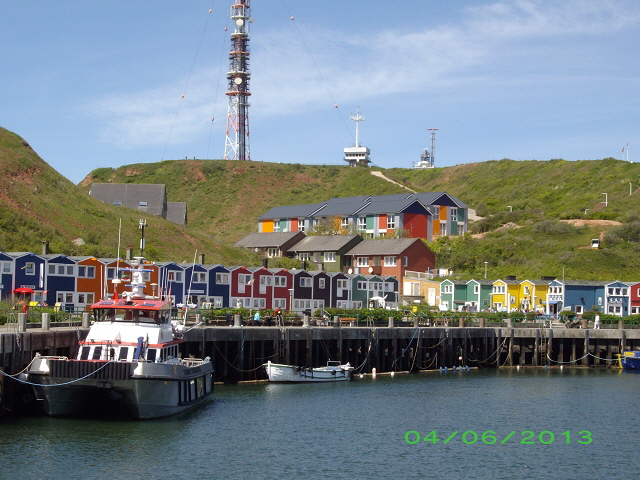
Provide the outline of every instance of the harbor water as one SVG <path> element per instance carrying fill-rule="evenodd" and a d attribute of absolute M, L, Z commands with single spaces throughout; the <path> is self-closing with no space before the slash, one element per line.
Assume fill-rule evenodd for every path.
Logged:
<path fill-rule="evenodd" d="M 512 369 L 433 372 L 418 374 L 356 378 L 353 382 L 326 384 L 244 384 L 217 386 L 212 400 L 193 411 L 172 418 L 147 421 L 98 420 L 37 417 L 3 418 L 0 422 L 2 453 L 0 478 L 170 478 L 174 479 L 220 478 L 634 478 L 640 470 L 637 427 L 640 375 L 611 369 Z"/>

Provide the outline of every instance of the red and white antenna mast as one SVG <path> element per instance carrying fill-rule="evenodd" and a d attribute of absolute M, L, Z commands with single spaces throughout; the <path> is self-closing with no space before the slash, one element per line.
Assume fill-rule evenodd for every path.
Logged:
<path fill-rule="evenodd" d="M 230 65 L 227 75 L 228 83 L 228 90 L 226 94 L 229 100 L 224 158 L 236 160 L 250 160 L 249 137 L 249 119 L 248 110 L 249 104 L 248 99 L 250 95 L 249 88 L 250 73 L 249 68 L 249 23 L 253 21 L 250 15 L 250 0 L 236 0 L 230 8 L 230 17 L 234 23 L 234 30 L 231 34 L 231 50 L 229 55 Z"/>

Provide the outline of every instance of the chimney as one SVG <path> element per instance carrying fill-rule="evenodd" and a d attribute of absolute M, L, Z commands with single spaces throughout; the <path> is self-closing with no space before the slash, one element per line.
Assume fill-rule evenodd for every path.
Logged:
<path fill-rule="evenodd" d="M 268 258 L 263 258 L 262 260 L 262 264 L 263 268 L 268 268 Z"/>
<path fill-rule="evenodd" d="M 45 240 L 43 240 L 42 243 L 42 254 L 45 255 L 46 255 L 50 253 L 49 246 L 49 242 Z"/>
<path fill-rule="evenodd" d="M 126 250 L 126 255 L 125 259 L 129 261 L 133 260 L 133 247 L 127 247 Z"/>
<path fill-rule="evenodd" d="M 200 265 L 204 265 L 205 263 L 205 255 L 204 253 L 200 253 L 199 256 L 199 263 Z"/>

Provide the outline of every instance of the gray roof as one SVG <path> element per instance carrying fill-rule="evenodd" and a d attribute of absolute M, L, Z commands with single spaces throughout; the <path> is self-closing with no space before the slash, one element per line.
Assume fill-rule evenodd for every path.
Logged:
<path fill-rule="evenodd" d="M 103 202 L 113 204 L 120 201 L 122 206 L 139 210 L 155 215 L 164 217 L 166 214 L 166 188 L 164 184 L 124 184 L 102 183 L 93 183 L 90 190 L 89 194 L 93 197 Z M 141 206 L 140 202 L 146 202 L 146 206 Z"/>
<path fill-rule="evenodd" d="M 234 244 L 235 247 L 254 248 L 280 247 L 293 239 L 297 236 L 303 236 L 303 232 L 275 232 L 273 233 L 253 233 L 249 234 Z"/>
<path fill-rule="evenodd" d="M 304 217 L 310 216 L 317 210 L 325 205 L 325 203 L 318 203 L 316 204 L 306 204 L 287 206 L 281 206 L 275 207 L 259 217 L 259 219 L 287 218 Z"/>
<path fill-rule="evenodd" d="M 361 239 L 360 235 L 316 235 L 312 236 L 308 236 L 288 249 L 289 251 L 300 252 L 326 252 L 339 251 L 355 239 Z"/>
<path fill-rule="evenodd" d="M 363 241 L 350 250 L 349 250 L 348 255 L 397 255 L 402 253 L 414 243 L 417 242 L 423 242 L 419 239 L 413 238 L 403 239 L 385 239 L 367 240 Z"/>
<path fill-rule="evenodd" d="M 180 225 L 187 225 L 187 202 L 167 202 L 167 206 L 166 217 L 167 220 Z"/>

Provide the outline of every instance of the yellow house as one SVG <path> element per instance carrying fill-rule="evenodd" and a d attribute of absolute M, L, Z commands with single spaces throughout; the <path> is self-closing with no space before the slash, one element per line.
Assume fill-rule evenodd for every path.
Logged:
<path fill-rule="evenodd" d="M 429 274 L 421 272 L 405 271 L 405 275 L 403 278 L 403 295 L 406 297 L 414 297 L 431 306 L 439 306 L 441 293 L 440 290 L 440 282 L 430 278 Z"/>
<path fill-rule="evenodd" d="M 491 299 L 492 308 L 498 311 L 511 312 L 519 309 L 520 295 L 520 282 L 513 280 L 496 280 L 493 284 Z"/>
<path fill-rule="evenodd" d="M 528 280 L 520 282 L 519 309 L 524 312 L 534 311 L 539 312 L 544 312 L 546 303 L 546 299 L 549 281 L 537 280 L 532 281 Z"/>

